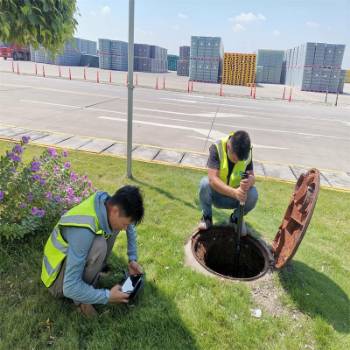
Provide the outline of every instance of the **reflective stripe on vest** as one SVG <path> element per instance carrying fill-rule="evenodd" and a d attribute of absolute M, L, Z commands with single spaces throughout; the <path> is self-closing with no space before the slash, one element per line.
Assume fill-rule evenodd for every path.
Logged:
<path fill-rule="evenodd" d="M 219 176 L 222 181 L 230 186 L 234 188 L 238 188 L 239 187 L 242 176 L 252 159 L 252 150 L 250 150 L 249 155 L 247 160 L 237 161 L 239 162 L 235 163 L 231 174 L 228 180 L 229 169 L 227 155 L 227 142 L 234 133 L 230 133 L 228 136 L 220 140 L 215 143 L 218 153 L 220 161 L 220 165 Z"/>
<path fill-rule="evenodd" d="M 46 287 L 50 287 L 57 277 L 68 250 L 68 244 L 61 235 L 61 227 L 78 227 L 87 228 L 96 234 L 101 234 L 105 233 L 101 230 L 94 205 L 96 193 L 90 197 L 69 211 L 62 217 L 53 230 L 45 245 L 43 258 L 41 278 Z"/>

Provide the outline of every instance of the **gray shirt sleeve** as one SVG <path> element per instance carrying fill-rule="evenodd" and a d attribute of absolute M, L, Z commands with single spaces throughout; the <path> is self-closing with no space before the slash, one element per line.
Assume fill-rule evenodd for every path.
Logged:
<path fill-rule="evenodd" d="M 130 261 L 137 261 L 137 238 L 136 227 L 132 224 L 130 224 L 127 228 L 126 232 L 127 236 L 127 252 L 129 260 Z"/>
<path fill-rule="evenodd" d="M 66 261 L 66 266 L 63 284 L 63 292 L 64 296 L 78 302 L 86 304 L 107 304 L 109 299 L 109 290 L 105 289 L 97 289 L 83 281 L 83 275 L 89 251 L 92 245 L 95 235 L 89 229 L 73 227 L 64 227 L 62 231 L 63 236 L 69 245 Z"/>
<path fill-rule="evenodd" d="M 214 144 L 212 144 L 209 149 L 209 157 L 207 163 L 207 167 L 211 169 L 220 169 L 220 160 L 216 145 Z"/>

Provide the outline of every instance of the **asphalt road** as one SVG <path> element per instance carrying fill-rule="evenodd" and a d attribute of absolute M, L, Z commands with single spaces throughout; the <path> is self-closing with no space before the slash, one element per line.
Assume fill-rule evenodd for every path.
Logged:
<path fill-rule="evenodd" d="M 201 152 L 205 152 L 213 141 L 222 137 L 232 130 L 244 129 L 250 133 L 254 146 L 254 160 L 269 161 L 350 172 L 350 107 L 334 107 L 308 103 L 290 103 L 286 101 L 272 101 L 178 93 L 152 89 L 136 88 L 134 92 L 134 111 L 133 138 L 136 143 Z M 126 87 L 75 81 L 0 73 L 0 123 L 41 130 L 45 130 L 112 139 L 118 141 L 126 141 L 127 119 L 127 92 Z"/>

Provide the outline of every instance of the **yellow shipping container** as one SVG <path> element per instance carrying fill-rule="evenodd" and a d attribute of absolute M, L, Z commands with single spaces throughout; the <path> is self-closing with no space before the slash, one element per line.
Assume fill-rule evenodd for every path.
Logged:
<path fill-rule="evenodd" d="M 254 83 L 256 75 L 256 54 L 230 53 L 224 53 L 224 59 L 223 76 L 222 80 L 224 84 L 233 85 L 241 85 L 248 86 Z"/>
<path fill-rule="evenodd" d="M 350 83 L 350 70 L 346 70 L 345 81 L 345 83 Z"/>

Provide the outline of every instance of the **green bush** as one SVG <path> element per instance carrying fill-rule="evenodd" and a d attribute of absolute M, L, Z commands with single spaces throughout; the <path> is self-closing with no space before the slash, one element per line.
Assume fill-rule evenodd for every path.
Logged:
<path fill-rule="evenodd" d="M 66 151 L 59 153 L 53 148 L 48 148 L 37 158 L 26 164 L 22 160 L 23 153 L 30 137 L 24 136 L 20 143 L 16 144 L 13 148 L 0 158 L 0 240 L 15 240 L 30 234 L 50 231 L 63 213 L 89 196 L 95 191 L 90 180 L 85 176 L 81 176 L 73 172 Z"/>

